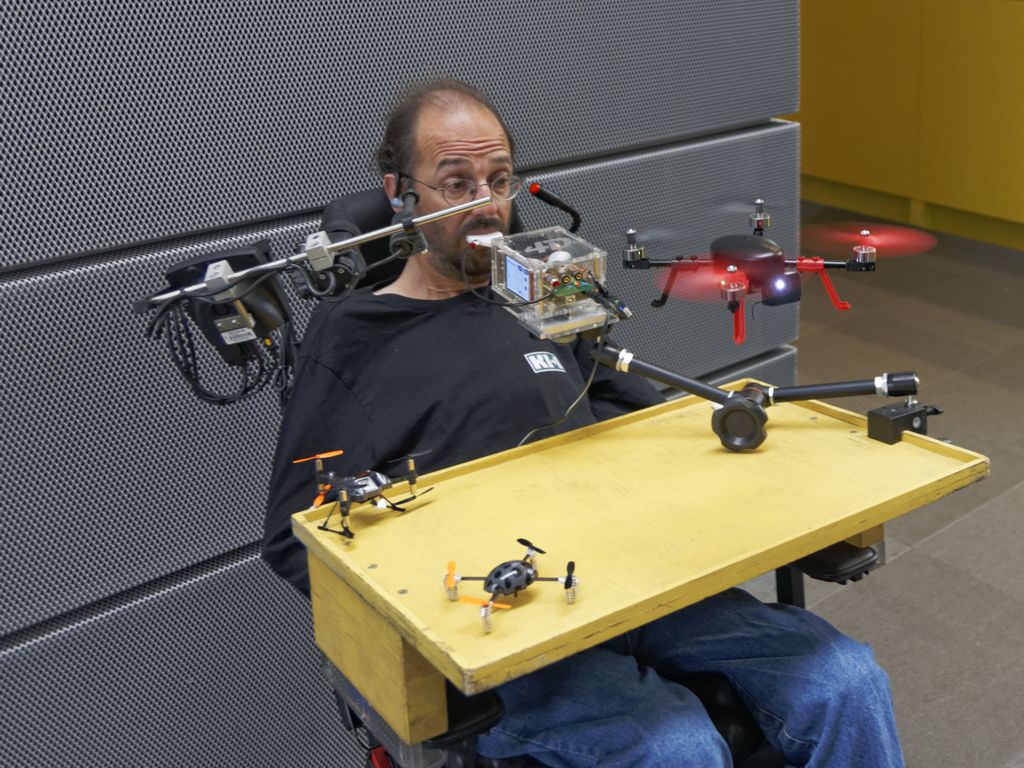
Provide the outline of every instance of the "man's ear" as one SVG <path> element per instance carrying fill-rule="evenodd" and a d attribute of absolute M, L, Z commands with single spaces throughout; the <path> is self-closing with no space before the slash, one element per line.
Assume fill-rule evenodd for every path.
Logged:
<path fill-rule="evenodd" d="M 383 175 L 384 190 L 392 206 L 393 210 L 397 212 L 401 208 L 401 204 L 395 205 L 398 194 L 398 176 L 392 173 L 388 173 Z"/>

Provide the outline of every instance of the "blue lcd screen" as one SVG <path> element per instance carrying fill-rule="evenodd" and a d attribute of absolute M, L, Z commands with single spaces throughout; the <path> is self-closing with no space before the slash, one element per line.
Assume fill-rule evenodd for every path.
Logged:
<path fill-rule="evenodd" d="M 511 291 L 524 300 L 531 300 L 530 289 L 530 274 L 529 270 L 509 256 L 506 256 L 506 287 Z"/>

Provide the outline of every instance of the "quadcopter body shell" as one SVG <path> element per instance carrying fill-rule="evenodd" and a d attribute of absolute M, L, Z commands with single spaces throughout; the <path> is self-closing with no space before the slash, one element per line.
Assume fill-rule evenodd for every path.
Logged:
<path fill-rule="evenodd" d="M 743 271 L 749 281 L 751 293 L 757 291 L 766 283 L 784 273 L 786 269 L 785 258 L 782 248 L 771 240 L 757 235 L 727 235 L 715 239 L 711 244 L 711 262 L 717 270 L 724 272 L 731 266 Z"/>
<path fill-rule="evenodd" d="M 370 501 L 392 487 L 394 481 L 383 473 L 373 470 L 367 470 L 340 479 L 340 487 L 345 489 L 351 501 L 358 503 Z"/>
<path fill-rule="evenodd" d="M 493 595 L 517 595 L 519 591 L 526 589 L 536 580 L 538 573 L 534 564 L 524 559 L 506 561 L 494 567 L 484 579 L 484 590 Z"/>

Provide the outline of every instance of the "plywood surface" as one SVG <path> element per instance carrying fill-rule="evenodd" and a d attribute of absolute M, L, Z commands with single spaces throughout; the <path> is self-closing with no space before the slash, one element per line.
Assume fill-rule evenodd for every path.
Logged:
<path fill-rule="evenodd" d="M 351 514 L 356 539 L 348 545 L 337 535 L 316 530 L 327 508 L 295 514 L 292 525 L 309 550 L 382 614 L 413 647 L 464 692 L 475 693 L 538 668 L 840 540 L 853 536 L 982 478 L 989 470 L 986 457 L 925 437 L 907 434 L 900 444 L 888 445 L 867 438 L 863 417 L 820 403 L 778 405 L 769 409 L 768 440 L 755 452 L 736 454 L 723 450 L 710 429 L 711 404 L 687 398 L 423 477 L 420 487 L 436 486 L 403 513 L 362 507 Z M 569 606 L 560 585 L 539 583 L 512 599 L 513 610 L 495 612 L 493 634 L 484 635 L 476 607 L 448 601 L 443 585 L 447 560 L 454 559 L 461 575 L 483 575 L 498 562 L 523 556 L 517 537 L 526 537 L 547 551 L 540 559 L 541 576 L 561 575 L 568 560 L 575 560 L 580 583 L 578 603 Z M 484 597 L 480 582 L 462 582 L 462 594 Z"/>

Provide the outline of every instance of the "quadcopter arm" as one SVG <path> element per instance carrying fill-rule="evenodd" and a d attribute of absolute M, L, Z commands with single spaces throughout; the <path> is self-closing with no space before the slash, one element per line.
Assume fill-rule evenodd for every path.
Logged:
<path fill-rule="evenodd" d="M 800 272 L 818 271 L 825 269 L 840 269 L 848 271 L 855 271 L 850 269 L 850 262 L 846 261 L 828 260 L 824 260 L 818 257 L 799 257 L 795 259 L 785 259 L 785 266 L 796 268 Z"/>

